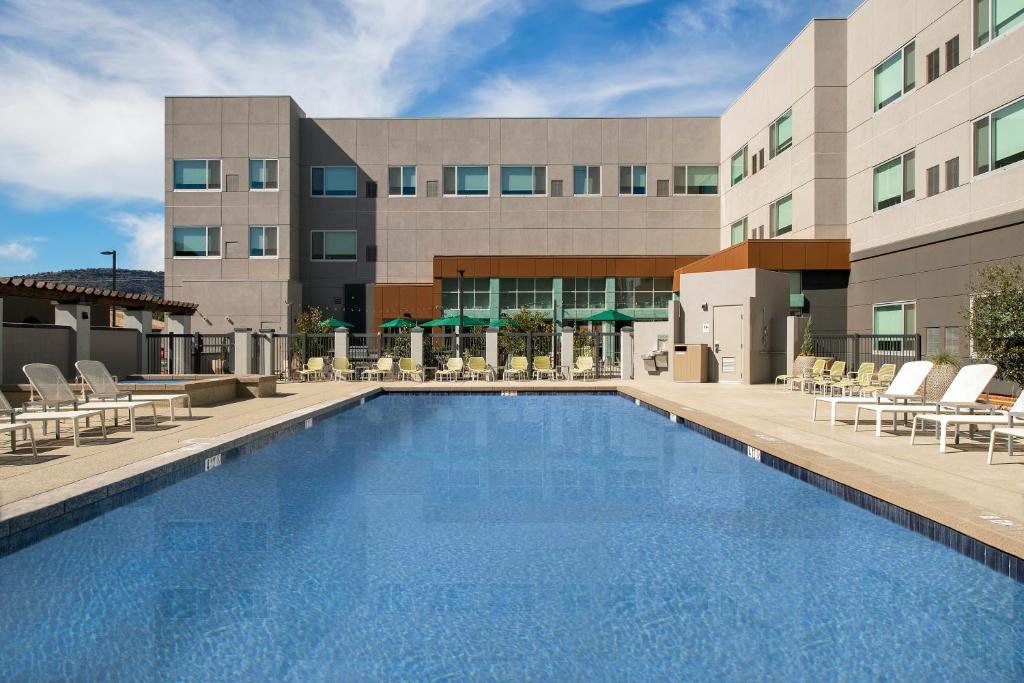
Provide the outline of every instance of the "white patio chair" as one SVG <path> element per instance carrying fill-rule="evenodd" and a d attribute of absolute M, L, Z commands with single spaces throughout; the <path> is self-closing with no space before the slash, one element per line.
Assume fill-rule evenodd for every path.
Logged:
<path fill-rule="evenodd" d="M 918 423 L 920 421 L 922 432 L 929 422 L 935 424 L 939 453 L 946 452 L 947 427 L 953 425 L 957 432 L 957 438 L 960 425 L 991 425 L 995 427 L 1012 427 L 1012 414 L 1024 413 L 1024 393 L 1023 391 L 1009 410 L 991 410 L 985 414 L 958 414 L 954 413 L 922 414 L 914 415 L 911 434 L 911 444 L 914 445 L 917 434 Z"/>
<path fill-rule="evenodd" d="M 175 422 L 175 403 L 180 402 L 188 411 L 189 417 L 193 417 L 190 395 L 186 393 L 168 394 L 144 394 L 132 393 L 117 385 L 116 381 L 102 362 L 93 360 L 82 360 L 75 363 L 76 369 L 89 388 L 90 392 L 89 400 L 115 401 L 124 399 L 130 401 L 150 401 L 156 403 L 167 402 L 171 422 Z"/>
<path fill-rule="evenodd" d="M 893 379 L 887 390 L 874 396 L 816 396 L 813 401 L 812 416 L 812 421 L 816 420 L 819 403 L 824 403 L 830 406 L 830 424 L 835 426 L 838 406 L 849 405 L 854 406 L 863 405 L 922 402 L 924 397 L 916 395 L 925 381 L 933 365 L 930 361 L 913 361 L 903 365 Z"/>
<path fill-rule="evenodd" d="M 76 397 L 58 367 L 50 364 L 32 363 L 23 366 L 23 371 L 39 399 L 25 403 L 26 413 L 33 412 L 37 407 L 56 414 L 63 410 L 113 412 L 116 425 L 118 411 L 123 410 L 128 412 L 131 432 L 136 432 L 136 409 L 148 407 L 152 410 L 153 424 L 157 424 L 156 404 L 148 400 L 82 400 Z"/>

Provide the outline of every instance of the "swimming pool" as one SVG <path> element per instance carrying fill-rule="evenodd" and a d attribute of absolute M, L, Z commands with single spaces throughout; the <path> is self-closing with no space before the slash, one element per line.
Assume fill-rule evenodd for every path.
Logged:
<path fill-rule="evenodd" d="M 386 395 L 291 434 L 245 457 L 165 488 L 2 558 L 0 562 L 0 680 L 67 678 L 90 680 L 363 680 L 694 680 L 1024 680 L 1024 586 L 931 541 L 765 466 L 615 395 L 486 396 Z"/>

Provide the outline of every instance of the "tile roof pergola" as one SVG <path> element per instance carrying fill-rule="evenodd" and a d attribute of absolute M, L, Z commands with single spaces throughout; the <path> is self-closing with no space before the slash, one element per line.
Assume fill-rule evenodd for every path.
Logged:
<path fill-rule="evenodd" d="M 156 296 L 54 282 L 13 277 L 0 277 L 0 297 L 8 296 L 41 299 L 66 303 L 82 303 L 113 306 L 129 309 L 159 311 L 174 315 L 191 315 L 198 309 L 198 304 L 186 302 L 165 300 Z"/>

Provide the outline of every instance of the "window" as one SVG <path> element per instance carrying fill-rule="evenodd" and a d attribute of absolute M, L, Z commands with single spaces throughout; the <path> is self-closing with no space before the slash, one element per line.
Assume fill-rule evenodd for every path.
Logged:
<path fill-rule="evenodd" d="M 278 254 L 277 226 L 250 226 L 249 231 L 249 256 L 255 258 L 276 257 Z"/>
<path fill-rule="evenodd" d="M 805 303 L 805 297 L 803 291 L 803 275 L 802 271 L 785 271 L 789 278 L 789 305 L 790 309 L 803 310 Z"/>
<path fill-rule="evenodd" d="M 574 166 L 573 177 L 573 192 L 575 196 L 599 196 L 601 193 L 601 166 Z"/>
<path fill-rule="evenodd" d="M 874 343 L 874 351 L 879 352 L 910 352 L 913 348 L 913 342 L 902 338 L 903 335 L 916 335 L 916 306 L 914 302 L 897 302 L 875 305 L 873 309 L 873 334 L 891 336 L 887 338 L 875 338 Z"/>
<path fill-rule="evenodd" d="M 938 78 L 940 74 L 940 52 L 938 48 L 926 55 L 926 82 L 929 83 Z"/>
<path fill-rule="evenodd" d="M 940 179 L 939 181 L 940 170 L 938 165 L 926 169 L 926 193 L 929 198 L 940 191 Z"/>
<path fill-rule="evenodd" d="M 974 0 L 975 42 L 975 48 L 979 47 L 1004 34 L 1024 20 L 1024 0 Z"/>
<path fill-rule="evenodd" d="M 733 155 L 730 162 L 730 174 L 731 186 L 734 186 L 743 180 L 747 174 L 747 146 L 745 146 Z"/>
<path fill-rule="evenodd" d="M 974 160 L 975 176 L 1018 162 L 1024 158 L 1024 98 L 1023 98 L 974 122 Z"/>
<path fill-rule="evenodd" d="M 353 166 L 330 166 L 328 167 L 311 167 L 311 195 L 315 197 L 357 197 L 357 169 Z"/>
<path fill-rule="evenodd" d="M 874 168 L 874 210 L 877 211 L 898 204 L 915 196 L 914 180 L 915 154 L 913 150 L 879 165 Z"/>
<path fill-rule="evenodd" d="M 771 204 L 770 221 L 771 236 L 775 237 L 792 231 L 793 224 L 792 217 L 792 195 L 788 195 Z"/>
<path fill-rule="evenodd" d="M 946 189 L 949 190 L 959 186 L 959 157 L 945 161 L 946 177 Z"/>
<path fill-rule="evenodd" d="M 443 195 L 468 196 L 485 196 L 489 194 L 489 175 L 487 166 L 444 166 L 443 171 Z"/>
<path fill-rule="evenodd" d="M 220 226 L 177 226 L 172 228 L 174 257 L 197 258 L 220 258 Z"/>
<path fill-rule="evenodd" d="M 550 311 L 552 307 L 553 295 L 553 280 L 549 278 L 502 278 L 499 283 L 499 302 L 501 311 L 514 311 L 523 308 L 545 311 Z"/>
<path fill-rule="evenodd" d="M 501 166 L 501 195 L 506 196 L 542 195 L 546 194 L 546 166 Z"/>
<path fill-rule="evenodd" d="M 925 329 L 925 352 L 927 358 L 942 351 L 942 328 L 938 327 L 929 327 Z"/>
<path fill-rule="evenodd" d="M 783 151 L 792 146 L 792 111 L 790 108 L 770 126 L 770 134 L 769 159 L 773 158 Z"/>
<path fill-rule="evenodd" d="M 391 166 L 388 170 L 388 192 L 389 196 L 415 196 L 417 192 L 416 187 L 416 166 Z"/>
<path fill-rule="evenodd" d="M 311 260 L 316 261 L 355 261 L 357 257 L 357 235 L 355 230 L 316 230 L 311 232 Z"/>
<path fill-rule="evenodd" d="M 736 222 L 731 225 L 731 244 L 734 245 L 743 242 L 747 237 L 747 218 L 746 217 Z"/>
<path fill-rule="evenodd" d="M 490 278 L 484 277 L 482 278 L 463 278 L 463 309 L 490 310 Z M 458 278 L 443 278 L 442 283 L 442 307 L 446 310 L 458 310 Z"/>
<path fill-rule="evenodd" d="M 915 43 L 911 42 L 881 63 L 874 71 L 874 97 L 875 111 L 878 111 L 911 90 L 915 84 Z"/>
<path fill-rule="evenodd" d="M 606 308 L 605 283 L 605 278 L 562 278 L 562 309 L 592 309 L 601 310 Z"/>
<path fill-rule="evenodd" d="M 628 165 L 626 166 L 620 166 L 620 181 L 619 194 L 628 196 L 631 195 L 642 196 L 647 194 L 647 173 L 645 165 Z"/>
<path fill-rule="evenodd" d="M 615 278 L 615 306 L 616 310 L 627 309 L 666 309 L 671 299 L 672 278 L 633 277 Z"/>
<path fill-rule="evenodd" d="M 713 195 L 718 193 L 718 184 L 719 170 L 717 165 L 690 165 L 686 166 L 676 166 L 673 170 L 673 194 Z"/>
<path fill-rule="evenodd" d="M 946 70 L 947 72 L 959 65 L 959 34 L 947 41 L 945 45 L 946 65 Z"/>
<path fill-rule="evenodd" d="M 173 170 L 174 190 L 221 190 L 221 160 L 210 159 L 212 160 L 173 160 Z"/>
<path fill-rule="evenodd" d="M 274 159 L 250 159 L 249 164 L 250 190 L 278 190 L 278 160 Z"/>
<path fill-rule="evenodd" d="M 956 326 L 944 327 L 944 337 L 945 351 L 956 356 L 960 356 L 961 352 L 960 343 L 960 332 L 961 328 Z"/>

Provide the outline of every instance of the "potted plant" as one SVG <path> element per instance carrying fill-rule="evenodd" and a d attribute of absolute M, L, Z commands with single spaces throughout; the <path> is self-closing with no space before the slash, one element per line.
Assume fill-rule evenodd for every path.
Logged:
<path fill-rule="evenodd" d="M 950 386 L 960 367 L 960 362 L 958 358 L 947 352 L 939 352 L 928 358 L 934 364 L 926 379 L 925 386 L 925 400 L 930 403 L 938 401 Z"/>
<path fill-rule="evenodd" d="M 814 348 L 812 324 L 812 319 L 809 315 L 804 329 L 802 343 L 799 355 L 802 356 L 814 356 Z"/>

